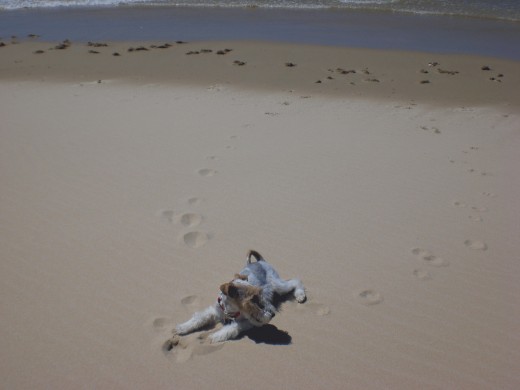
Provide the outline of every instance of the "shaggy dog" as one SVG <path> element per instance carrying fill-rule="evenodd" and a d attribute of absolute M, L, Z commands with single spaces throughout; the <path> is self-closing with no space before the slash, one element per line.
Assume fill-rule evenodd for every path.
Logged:
<path fill-rule="evenodd" d="M 251 250 L 248 254 L 245 268 L 231 281 L 220 286 L 220 293 L 215 304 L 200 312 L 195 313 L 191 319 L 181 324 L 177 325 L 175 330 L 177 335 L 184 335 L 221 322 L 224 326 L 209 337 L 212 343 L 220 342 L 236 338 L 243 332 L 254 327 L 260 327 L 270 322 L 277 310 L 274 300 L 276 296 L 284 296 L 292 291 L 295 298 L 300 304 L 306 300 L 305 290 L 302 282 L 296 279 L 282 280 L 276 271 L 258 252 Z M 252 257 L 256 258 L 256 262 L 251 261 Z"/>

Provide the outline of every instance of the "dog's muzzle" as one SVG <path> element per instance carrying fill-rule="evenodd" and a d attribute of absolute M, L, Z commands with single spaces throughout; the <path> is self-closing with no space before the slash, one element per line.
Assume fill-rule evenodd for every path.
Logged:
<path fill-rule="evenodd" d="M 233 320 L 235 320 L 242 314 L 238 311 L 239 312 L 228 312 L 223 302 L 222 293 L 217 297 L 217 302 L 220 308 L 224 314 L 225 320 L 227 322 L 229 322 Z"/>

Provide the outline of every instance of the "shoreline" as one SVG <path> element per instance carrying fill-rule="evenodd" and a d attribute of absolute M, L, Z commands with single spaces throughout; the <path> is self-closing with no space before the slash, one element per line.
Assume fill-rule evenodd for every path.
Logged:
<path fill-rule="evenodd" d="M 40 34 L 44 40 L 51 41 L 67 38 L 76 41 L 102 40 L 107 41 L 148 41 L 167 40 L 204 41 L 227 41 L 236 40 L 238 30 L 242 41 L 259 41 L 381 49 L 493 56 L 507 59 L 520 60 L 520 50 L 517 44 L 520 34 L 520 23 L 516 22 L 431 15 L 413 15 L 402 13 L 335 9 L 319 10 L 240 8 L 166 7 L 121 8 L 65 9 L 31 9 L 0 12 L 0 36 L 5 38 L 12 35 L 25 36 L 31 33 Z"/>
<path fill-rule="evenodd" d="M 443 106 L 493 105 L 508 109 L 518 109 L 520 102 L 520 91 L 514 86 L 520 84 L 520 62 L 484 57 L 460 55 L 434 55 L 430 53 L 394 51 L 275 43 L 230 41 L 224 42 L 95 42 L 88 44 L 67 41 L 50 43 L 33 41 L 0 46 L 0 80 L 63 80 L 69 82 L 105 82 L 119 80 L 139 84 L 153 82 L 204 86 L 227 85 L 241 88 L 271 91 L 294 91 L 298 93 L 397 101 L 425 102 Z"/>

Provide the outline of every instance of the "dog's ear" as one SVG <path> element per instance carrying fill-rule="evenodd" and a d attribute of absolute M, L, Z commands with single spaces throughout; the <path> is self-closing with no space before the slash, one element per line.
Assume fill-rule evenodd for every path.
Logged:
<path fill-rule="evenodd" d="M 231 283 L 226 283 L 220 286 L 220 288 L 221 292 L 228 296 L 232 298 L 236 298 L 239 296 L 238 289 L 238 288 Z"/>

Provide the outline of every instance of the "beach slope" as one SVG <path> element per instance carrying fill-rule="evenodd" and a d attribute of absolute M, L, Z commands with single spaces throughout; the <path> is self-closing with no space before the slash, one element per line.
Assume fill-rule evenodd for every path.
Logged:
<path fill-rule="evenodd" d="M 485 58 L 258 43 L 170 43 L 109 43 L 105 46 L 53 43 L 21 43 L 0 47 L 0 252 L 0 388 L 101 388 L 212 389 L 225 387 L 327 389 L 515 389 L 520 385 L 519 284 L 520 157 L 518 63 Z M 219 287 L 241 269 L 248 249 L 258 250 L 286 278 L 300 277 L 307 289 L 307 303 L 286 302 L 268 327 L 223 344 L 209 344 L 206 331 L 185 337 L 171 352 L 162 348 L 176 324 L 186 320 L 197 310 L 214 303 Z"/>

